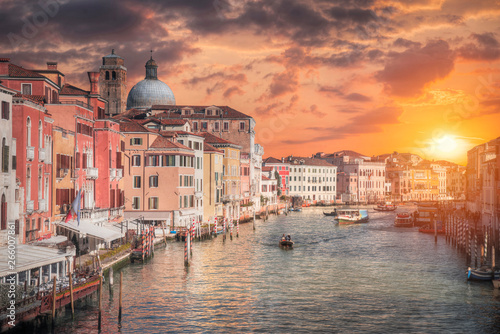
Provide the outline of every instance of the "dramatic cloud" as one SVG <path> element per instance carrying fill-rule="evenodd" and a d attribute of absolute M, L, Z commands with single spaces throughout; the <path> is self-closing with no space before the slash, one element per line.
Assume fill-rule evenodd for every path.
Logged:
<path fill-rule="evenodd" d="M 468 43 L 458 49 L 458 52 L 461 57 L 465 59 L 480 61 L 490 61 L 500 59 L 500 44 L 493 33 L 484 33 L 482 34 L 471 34 L 470 38 L 476 42 L 474 43 Z"/>
<path fill-rule="evenodd" d="M 442 40 L 429 41 L 423 48 L 412 48 L 400 53 L 396 52 L 389 53 L 384 69 L 376 73 L 376 79 L 385 84 L 387 91 L 394 95 L 405 97 L 415 96 L 421 94 L 424 87 L 428 84 L 444 78 L 450 74 L 454 67 L 455 57 L 447 42 Z"/>

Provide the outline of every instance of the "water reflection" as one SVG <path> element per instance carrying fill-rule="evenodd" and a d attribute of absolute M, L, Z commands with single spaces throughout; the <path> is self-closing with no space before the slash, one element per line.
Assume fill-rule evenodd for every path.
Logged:
<path fill-rule="evenodd" d="M 339 226 L 329 217 L 323 216 L 321 209 L 307 209 L 287 216 L 272 217 L 268 222 L 258 221 L 254 232 L 251 224 L 240 224 L 240 237 L 224 241 L 219 237 L 210 242 L 194 243 L 193 259 L 189 268 L 183 266 L 183 243 L 170 243 L 166 249 L 158 250 L 152 260 L 145 264 L 135 264 L 123 268 L 123 313 L 121 327 L 118 323 L 118 291 L 119 271 L 115 272 L 113 291 L 104 290 L 103 333 L 253 332 L 266 333 L 297 332 L 401 332 L 409 333 L 466 332 L 496 333 L 500 331 L 498 311 L 500 307 L 499 291 L 493 291 L 491 284 L 465 283 L 465 258 L 441 238 L 435 245 L 434 237 L 419 233 L 415 228 L 393 228 L 394 213 L 378 213 L 370 211 L 371 223 L 352 226 Z M 67 315 L 59 318 L 56 333 L 97 333 L 97 298 L 78 305 L 76 319 L 72 322 Z M 291 234 L 295 243 L 293 251 L 278 248 L 278 240 L 283 233 Z"/>

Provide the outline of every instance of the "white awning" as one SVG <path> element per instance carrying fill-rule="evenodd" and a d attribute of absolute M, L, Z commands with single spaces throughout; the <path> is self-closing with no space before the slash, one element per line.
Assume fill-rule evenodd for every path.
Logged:
<path fill-rule="evenodd" d="M 105 242 L 110 242 L 114 240 L 122 238 L 125 235 L 117 231 L 112 230 L 108 228 L 100 226 L 81 220 L 79 226 L 76 220 L 72 220 L 67 223 L 61 222 L 57 223 L 58 226 L 72 231 L 78 233 L 101 240 Z"/>
<path fill-rule="evenodd" d="M 21 244 L 15 246 L 15 263 L 11 268 L 10 265 L 8 255 L 8 247 L 0 247 L 0 277 L 6 276 L 12 272 L 22 272 L 30 269 L 43 267 L 43 266 L 67 260 L 66 256 L 75 256 L 74 251 L 67 253 L 65 249 L 61 250 L 54 248 L 45 247 Z"/>

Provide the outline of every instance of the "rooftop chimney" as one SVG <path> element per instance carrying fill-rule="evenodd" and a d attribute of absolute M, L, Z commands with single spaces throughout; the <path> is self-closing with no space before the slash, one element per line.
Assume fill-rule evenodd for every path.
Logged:
<path fill-rule="evenodd" d="M 88 72 L 88 75 L 90 83 L 90 94 L 93 95 L 98 95 L 99 93 L 99 89 L 98 85 L 100 74 L 100 72 Z"/>
<path fill-rule="evenodd" d="M 57 64 L 59 63 L 55 62 L 48 62 L 46 63 L 47 65 L 47 70 L 57 70 Z"/>
<path fill-rule="evenodd" d="M 7 77 L 9 72 L 8 69 L 10 61 L 10 58 L 0 58 L 0 75 L 7 75 Z"/>

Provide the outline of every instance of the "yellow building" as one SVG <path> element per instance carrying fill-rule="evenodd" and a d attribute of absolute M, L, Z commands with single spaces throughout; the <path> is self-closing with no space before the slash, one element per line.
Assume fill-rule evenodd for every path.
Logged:
<path fill-rule="evenodd" d="M 410 170 L 411 200 L 418 201 L 427 201 L 436 200 L 439 193 L 439 188 L 438 190 L 439 182 L 438 175 L 430 169 L 422 168 L 416 168 Z"/>
<path fill-rule="evenodd" d="M 222 199 L 224 212 L 223 215 L 227 218 L 231 217 L 237 220 L 240 216 L 240 195 L 241 191 L 240 176 L 240 152 L 242 147 L 221 138 L 205 132 L 200 134 L 205 138 L 205 142 L 215 147 L 216 148 L 224 151 L 223 166 L 222 193 L 223 193 Z"/>
<path fill-rule="evenodd" d="M 205 219 L 210 221 L 213 225 L 214 217 L 221 217 L 223 214 L 223 206 L 222 202 L 223 192 L 223 179 L 224 163 L 223 165 L 224 152 L 207 143 L 204 143 L 203 172 L 203 187 L 204 215 Z"/>

